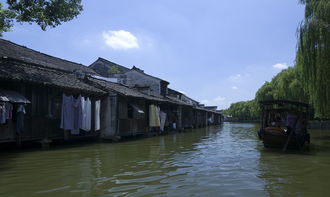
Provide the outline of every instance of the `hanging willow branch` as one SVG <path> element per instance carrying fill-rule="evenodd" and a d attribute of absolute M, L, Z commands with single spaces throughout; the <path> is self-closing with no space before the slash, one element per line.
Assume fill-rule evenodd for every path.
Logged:
<path fill-rule="evenodd" d="M 305 19 L 299 28 L 299 38 L 297 60 L 297 64 L 301 71 L 302 72 L 303 82 L 310 96 L 310 103 L 315 107 L 315 115 L 321 118 L 330 118 L 330 0 L 302 0 L 300 1 L 306 5 L 305 12 Z"/>

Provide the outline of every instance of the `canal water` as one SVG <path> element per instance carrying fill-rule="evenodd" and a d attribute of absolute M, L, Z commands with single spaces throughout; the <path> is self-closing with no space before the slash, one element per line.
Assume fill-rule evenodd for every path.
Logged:
<path fill-rule="evenodd" d="M 99 143 L 52 149 L 48 151 L 25 151 L 0 153 L 0 196 L 9 197 L 51 197 L 59 196 L 72 197 L 81 196 L 85 197 L 96 196 L 104 197 L 111 196 L 254 196 L 325 196 L 330 195 L 330 131 L 311 130 L 312 138 L 312 144 L 309 152 L 289 152 L 284 154 L 277 150 L 265 150 L 257 137 L 258 124 L 243 124 L 225 123 L 221 126 L 190 130 L 184 133 L 175 134 L 119 143 Z"/>

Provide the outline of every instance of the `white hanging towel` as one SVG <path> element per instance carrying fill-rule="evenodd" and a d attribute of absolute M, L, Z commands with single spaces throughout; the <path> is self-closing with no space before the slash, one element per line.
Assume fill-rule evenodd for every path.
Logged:
<path fill-rule="evenodd" d="M 164 131 L 164 128 L 166 120 L 166 115 L 168 114 L 164 113 L 166 112 L 160 111 L 160 130 L 163 131 Z"/>
<path fill-rule="evenodd" d="M 74 129 L 72 130 L 79 131 L 80 128 L 82 128 L 82 119 L 83 115 L 82 110 L 82 102 L 81 95 L 79 95 L 77 99 L 74 99 L 74 105 L 73 103 L 74 113 Z M 76 133 L 78 132 L 73 132 Z"/>
<path fill-rule="evenodd" d="M 86 130 L 87 130 L 87 102 L 84 97 L 81 97 L 82 109 L 82 118 L 81 129 Z"/>
<path fill-rule="evenodd" d="M 61 119 L 60 128 L 64 129 L 65 130 L 73 130 L 74 128 L 74 116 L 73 99 L 74 99 L 73 96 L 66 96 L 64 93 L 62 96 L 62 104 L 61 115 Z"/>
<path fill-rule="evenodd" d="M 86 117 L 86 129 L 84 130 L 89 131 L 91 130 L 91 102 L 89 98 L 87 98 L 86 103 L 86 114 L 87 112 Z"/>
<path fill-rule="evenodd" d="M 95 131 L 100 130 L 100 111 L 101 101 L 99 100 L 98 99 L 95 103 Z"/>

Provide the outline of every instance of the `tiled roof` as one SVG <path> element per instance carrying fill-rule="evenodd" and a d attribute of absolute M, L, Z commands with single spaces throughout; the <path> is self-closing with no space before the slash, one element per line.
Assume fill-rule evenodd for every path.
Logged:
<path fill-rule="evenodd" d="M 120 73 L 124 73 L 131 70 L 125 67 L 110 61 L 103 58 L 99 57 L 96 61 L 89 66 L 89 68 L 93 69 L 96 72 L 102 76 L 107 77 L 109 76 L 109 69 L 113 66 L 117 67 L 119 72 L 118 74 Z M 98 62 L 102 62 L 101 64 Z"/>
<path fill-rule="evenodd" d="M 167 96 L 167 99 L 171 100 L 171 101 L 181 105 L 192 106 L 192 105 L 185 102 L 181 100 L 171 96 Z"/>
<path fill-rule="evenodd" d="M 148 77 L 150 77 L 157 80 L 162 81 L 163 81 L 168 84 L 169 84 L 169 82 L 154 76 L 147 74 L 142 70 L 134 66 L 133 68 L 126 72 L 130 72 L 134 71 L 142 74 Z"/>
<path fill-rule="evenodd" d="M 97 94 L 105 94 L 105 92 L 101 90 L 83 82 L 76 77 L 73 73 L 60 70 L 53 69 L 46 67 L 10 59 L 11 58 L 0 58 L 0 78 L 3 79 L 15 81 L 31 82 L 41 84 L 47 86 L 53 86 L 67 89 L 76 90 L 88 93 Z"/>
<path fill-rule="evenodd" d="M 125 96 L 133 97 L 138 98 L 143 98 L 149 100 L 162 102 L 166 102 L 168 100 L 161 98 L 155 97 L 144 94 L 138 91 L 128 87 L 121 84 L 116 83 L 107 81 L 101 79 L 97 79 L 92 77 L 88 77 L 88 80 L 97 87 L 99 86 L 104 90 L 115 92 Z"/>
<path fill-rule="evenodd" d="M 21 60 L 28 63 L 32 63 L 45 66 L 51 68 L 59 69 L 68 71 L 72 72 L 77 70 L 81 70 L 86 73 L 96 74 L 94 70 L 91 69 L 86 66 L 62 59 L 45 54 L 14 43 L 7 40 L 1 39 L 0 40 L 0 57 L 8 57 L 16 59 Z"/>
<path fill-rule="evenodd" d="M 110 67 L 115 66 L 118 68 L 119 72 L 118 74 L 123 74 L 129 72 L 135 71 L 144 75 L 148 77 L 162 81 L 169 84 L 170 83 L 166 81 L 157 77 L 147 74 L 142 70 L 134 66 L 130 69 L 126 67 L 115 63 L 100 57 L 88 67 L 93 69 L 99 74 L 105 77 L 108 77 L 109 75 L 108 71 Z M 100 61 L 104 63 L 104 65 L 101 65 L 97 63 Z"/>
<path fill-rule="evenodd" d="M 97 79 L 92 77 L 88 77 L 88 80 L 97 87 L 98 87 L 111 92 L 115 92 L 125 96 L 133 97 L 138 98 L 142 98 L 147 100 L 159 102 L 168 103 L 179 105 L 188 105 L 188 104 L 184 102 L 174 98 L 169 97 L 163 98 L 165 97 L 159 97 L 143 94 L 145 93 L 139 92 L 140 91 L 128 87 L 124 85 L 112 82 L 106 81 L 101 79 Z"/>

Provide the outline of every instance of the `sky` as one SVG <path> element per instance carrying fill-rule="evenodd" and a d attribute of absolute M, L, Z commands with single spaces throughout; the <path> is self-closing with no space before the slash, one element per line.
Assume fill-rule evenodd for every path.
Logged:
<path fill-rule="evenodd" d="M 220 109 L 228 108 L 231 103 L 253 99 L 258 89 L 283 69 L 294 65 L 297 41 L 297 28 L 304 16 L 304 7 L 295 0 L 172 0 L 123 0 L 119 1 L 109 0 L 83 0 L 84 11 L 78 17 L 55 28 L 49 28 L 43 32 L 38 25 L 24 23 L 15 25 L 12 32 L 4 33 L 3 38 L 44 53 L 86 65 L 91 65 L 99 56 L 121 65 L 128 67 L 137 66 L 147 73 L 163 79 L 170 82 L 170 88 L 183 92 L 188 96 L 207 105 L 216 105 Z"/>

